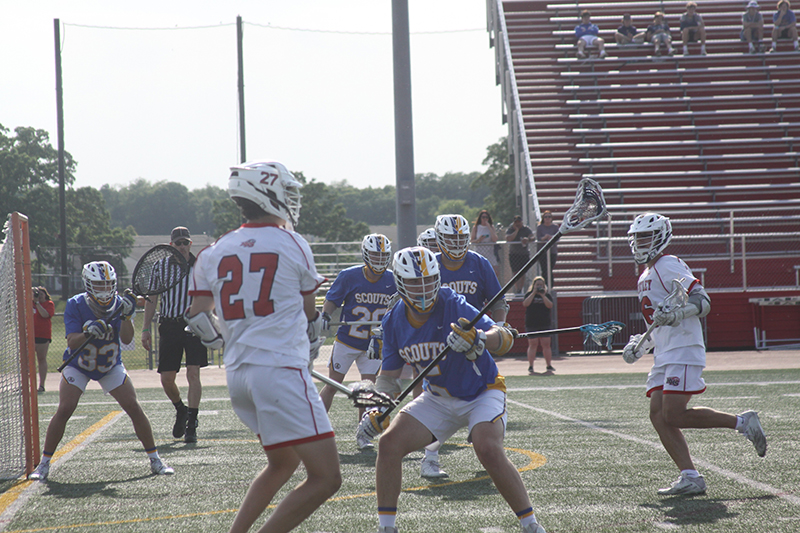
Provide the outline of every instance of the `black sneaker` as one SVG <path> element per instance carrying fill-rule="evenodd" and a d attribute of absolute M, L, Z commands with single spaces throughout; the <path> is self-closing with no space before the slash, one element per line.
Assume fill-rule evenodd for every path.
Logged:
<path fill-rule="evenodd" d="M 549 371 L 554 371 L 556 370 L 553 366 L 549 365 L 545 368 Z"/>
<path fill-rule="evenodd" d="M 187 421 L 187 417 L 188 409 L 184 404 L 176 409 L 176 416 L 175 423 L 173 427 L 173 438 L 180 438 L 184 436 Z"/>
<path fill-rule="evenodd" d="M 197 418 L 193 420 L 189 420 L 186 424 L 184 442 L 187 443 L 196 443 L 197 439 L 196 428 L 198 427 L 198 423 Z"/>

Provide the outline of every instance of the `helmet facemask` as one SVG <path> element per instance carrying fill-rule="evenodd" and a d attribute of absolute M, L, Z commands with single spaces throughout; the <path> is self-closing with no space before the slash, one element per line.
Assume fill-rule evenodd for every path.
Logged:
<path fill-rule="evenodd" d="M 461 261 L 465 256 L 469 248 L 470 240 L 470 233 L 469 224 L 463 216 L 459 215 L 441 215 L 436 219 L 435 230 L 437 243 L 442 253 L 450 259 L 454 261 Z"/>
<path fill-rule="evenodd" d="M 88 297 L 87 302 L 94 313 L 99 316 L 103 316 L 110 312 L 115 301 L 116 297 L 116 286 L 117 282 L 115 270 L 110 264 L 104 261 L 98 261 L 85 264 L 82 275 L 85 291 Z"/>
<path fill-rule="evenodd" d="M 362 244 L 362 257 L 365 264 L 374 274 L 379 275 L 386 271 L 392 256 L 391 251 L 391 242 L 384 235 L 378 234 L 371 234 L 364 237 Z"/>
<path fill-rule="evenodd" d="M 661 254 L 671 241 L 672 235 L 671 223 L 668 218 L 654 213 L 646 213 L 636 217 L 628 232 L 629 245 L 634 256 L 636 264 L 646 264 Z"/>
<path fill-rule="evenodd" d="M 416 312 L 425 314 L 431 311 L 436 302 L 441 282 L 439 266 L 431 251 L 423 247 L 414 247 L 401 250 L 394 255 L 393 270 L 395 282 L 398 292 L 408 306 Z"/>
<path fill-rule="evenodd" d="M 428 228 L 418 235 L 417 242 L 418 246 L 424 247 L 430 250 L 431 252 L 436 253 L 440 252 L 439 245 L 438 246 L 435 230 L 432 228 Z"/>

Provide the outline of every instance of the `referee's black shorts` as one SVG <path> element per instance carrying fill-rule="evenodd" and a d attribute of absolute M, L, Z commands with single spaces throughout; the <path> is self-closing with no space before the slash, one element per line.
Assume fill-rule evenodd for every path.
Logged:
<path fill-rule="evenodd" d="M 208 356 L 207 349 L 196 335 L 185 331 L 186 324 L 183 319 L 165 319 L 159 322 L 159 353 L 158 372 L 170 371 L 179 372 L 184 352 L 186 353 L 186 365 L 195 365 L 201 367 L 208 367 Z"/>

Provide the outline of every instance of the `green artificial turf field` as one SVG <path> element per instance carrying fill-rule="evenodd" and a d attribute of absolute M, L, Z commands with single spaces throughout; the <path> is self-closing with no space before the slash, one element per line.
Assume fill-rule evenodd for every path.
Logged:
<path fill-rule="evenodd" d="M 707 372 L 708 391 L 690 403 L 735 413 L 750 409 L 758 410 L 770 444 L 766 458 L 759 458 L 750 442 L 733 430 L 685 430 L 693 456 L 708 485 L 708 494 L 694 497 L 659 497 L 655 489 L 667 486 L 679 475 L 649 423 L 641 375 L 598 375 L 507 378 L 509 421 L 505 443 L 508 455 L 520 471 L 532 499 L 535 513 L 549 533 L 580 532 L 795 532 L 800 530 L 800 471 L 797 466 L 800 449 L 800 369 L 751 372 Z M 0 531 L 11 533 L 42 531 L 101 532 L 226 532 L 252 478 L 265 466 L 265 457 L 253 435 L 235 418 L 224 387 L 204 387 L 198 444 L 188 445 L 171 437 L 174 410 L 160 389 L 139 389 L 139 397 L 151 420 L 162 457 L 176 470 L 175 476 L 150 476 L 148 462 L 127 418 L 111 398 L 98 391 L 87 391 L 68 427 L 58 451 L 69 450 L 54 462 L 48 482 L 0 481 Z M 419 477 L 420 452 L 407 456 L 397 522 L 401 532 L 482 533 L 518 532 L 518 523 L 476 459 L 463 430 L 441 448 L 441 461 L 451 477 L 431 483 Z M 344 482 L 339 492 L 296 530 L 306 532 L 374 532 L 377 528 L 374 468 L 375 451 L 359 452 L 353 438 L 357 411 L 339 394 L 331 410 Z M 56 407 L 55 393 L 40 396 L 41 438 Z M 302 480 L 302 468 L 286 487 Z"/>

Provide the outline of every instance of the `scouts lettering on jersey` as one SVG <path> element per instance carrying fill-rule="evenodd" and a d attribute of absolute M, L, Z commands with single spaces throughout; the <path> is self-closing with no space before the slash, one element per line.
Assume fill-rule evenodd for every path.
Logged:
<path fill-rule="evenodd" d="M 478 289 L 478 285 L 475 281 L 465 280 L 459 280 L 455 281 L 449 282 L 443 285 L 448 286 L 456 292 L 463 295 L 471 294 L 475 294 Z"/>
<path fill-rule="evenodd" d="M 391 297 L 391 295 L 383 293 L 355 293 L 354 298 L 355 302 L 361 304 L 377 304 L 386 307 Z"/>
<path fill-rule="evenodd" d="M 414 364 L 425 361 L 429 361 L 436 357 L 445 347 L 446 343 L 434 342 L 422 342 L 401 348 L 398 352 L 403 359 L 405 361 L 410 364 Z M 421 366 L 428 366 L 426 364 Z"/>

